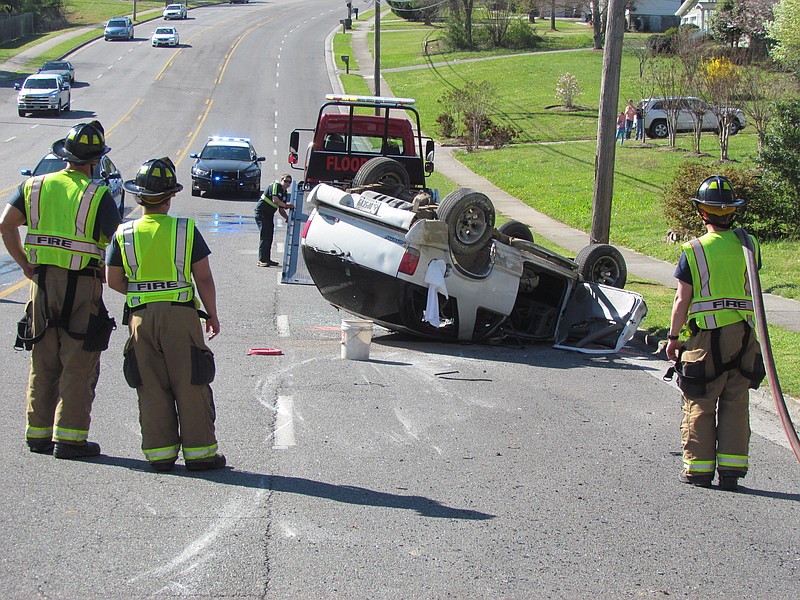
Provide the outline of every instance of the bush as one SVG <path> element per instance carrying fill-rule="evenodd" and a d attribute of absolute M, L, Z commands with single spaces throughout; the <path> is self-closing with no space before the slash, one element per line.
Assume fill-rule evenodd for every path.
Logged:
<path fill-rule="evenodd" d="M 440 133 L 443 138 L 453 138 L 457 136 L 457 121 L 451 114 L 443 113 L 436 118 L 436 122 Z"/>
<path fill-rule="evenodd" d="M 519 131 L 510 126 L 502 125 L 498 125 L 490 122 L 486 132 L 486 139 L 490 145 L 491 144 L 494 149 L 499 149 L 508 145 L 517 139 L 519 135 Z"/>
<path fill-rule="evenodd" d="M 671 37 L 664 34 L 655 34 L 648 37 L 646 46 L 649 53 L 653 55 L 667 54 L 671 53 Z"/>
<path fill-rule="evenodd" d="M 535 29 L 522 19 L 513 19 L 509 26 L 504 39 L 504 46 L 513 49 L 534 49 L 540 46 L 542 42 L 542 38 L 536 34 Z"/>
<path fill-rule="evenodd" d="M 793 223 L 797 223 L 799 216 L 796 206 L 792 205 L 768 177 L 763 177 L 760 172 L 736 167 L 729 165 L 723 167 L 687 162 L 677 169 L 674 179 L 662 190 L 661 200 L 664 212 L 673 238 L 686 239 L 704 234 L 705 228 L 691 200 L 695 195 L 700 184 L 704 179 L 713 175 L 723 175 L 731 181 L 739 197 L 747 198 L 748 202 L 744 209 L 739 212 L 736 219 L 737 225 L 742 226 L 761 240 L 798 239 L 798 233 Z"/>

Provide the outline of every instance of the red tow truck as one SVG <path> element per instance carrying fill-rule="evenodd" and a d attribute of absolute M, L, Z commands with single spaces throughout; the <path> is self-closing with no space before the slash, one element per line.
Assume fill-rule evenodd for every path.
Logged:
<path fill-rule="evenodd" d="M 401 98 L 330 94 L 320 109 L 314 129 L 299 128 L 290 133 L 289 162 L 292 168 L 304 171 L 302 184 L 297 187 L 306 192 L 320 182 L 344 189 L 370 189 L 409 200 L 423 190 L 435 199 L 435 194 L 426 187 L 426 179 L 433 171 L 434 141 L 421 135 L 420 118 L 413 99 Z M 304 132 L 312 135 L 307 143 L 302 168 L 300 162 L 301 136 Z"/>

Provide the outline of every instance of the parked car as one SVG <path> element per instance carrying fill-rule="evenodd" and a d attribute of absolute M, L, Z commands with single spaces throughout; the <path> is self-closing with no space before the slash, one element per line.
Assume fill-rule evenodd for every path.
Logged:
<path fill-rule="evenodd" d="M 174 27 L 158 27 L 152 35 L 151 42 L 152 47 L 156 47 L 164 45 L 169 46 L 175 46 L 179 45 L 179 35 L 177 29 Z"/>
<path fill-rule="evenodd" d="M 74 83 L 75 75 L 75 69 L 71 62 L 67 61 L 46 61 L 38 71 L 39 74 L 56 74 L 61 76 L 71 84 Z"/>
<path fill-rule="evenodd" d="M 23 118 L 27 113 L 44 112 L 52 112 L 58 115 L 71 109 L 71 94 L 69 82 L 60 75 L 56 74 L 35 74 L 28 76 L 21 85 L 18 83 L 14 84 L 14 89 L 18 91 L 17 100 L 18 114 Z"/>
<path fill-rule="evenodd" d="M 125 193 L 123 186 L 123 178 L 119 171 L 108 155 L 103 155 L 91 174 L 93 181 L 99 184 L 108 186 L 111 194 L 118 208 L 121 218 L 124 214 Z M 42 175 L 55 172 L 66 168 L 67 164 L 64 160 L 52 153 L 47 153 L 33 169 L 21 169 L 20 173 L 26 177 Z"/>
<path fill-rule="evenodd" d="M 702 131 L 719 131 L 719 122 L 717 116 L 714 112 L 712 106 L 701 99 L 692 97 L 676 97 L 674 98 L 651 98 L 642 100 L 642 105 L 645 112 L 644 121 L 644 127 L 650 137 L 657 138 L 663 138 L 668 136 L 667 108 L 671 105 L 677 109 L 677 124 L 676 131 L 694 131 L 696 115 L 702 113 Z M 746 117 L 743 111 L 737 108 L 732 108 L 733 115 L 729 125 L 729 134 L 734 135 L 746 126 Z"/>
<path fill-rule="evenodd" d="M 176 19 L 186 19 L 188 15 L 187 7 L 182 4 L 170 4 L 164 9 L 162 15 L 165 20 Z"/>
<path fill-rule="evenodd" d="M 448 341 L 489 342 L 552 341 L 557 347 L 591 353 L 617 352 L 633 335 L 648 310 L 641 295 L 621 289 L 628 273 L 622 256 L 616 248 L 603 244 L 588 245 L 573 261 L 535 244 L 526 225 L 512 221 L 495 230 L 493 203 L 484 194 L 464 188 L 452 192 L 438 205 L 420 206 L 371 191 L 355 193 L 319 183 L 306 197 L 313 209 L 302 234 L 300 246 L 308 272 L 323 297 L 338 308 L 393 330 Z"/>
<path fill-rule="evenodd" d="M 130 40 L 134 39 L 134 27 L 133 23 L 129 17 L 121 17 L 110 19 L 107 23 L 104 30 L 104 38 L 106 41 L 119 39 Z"/>
<path fill-rule="evenodd" d="M 242 192 L 257 198 L 261 192 L 261 170 L 260 163 L 266 158 L 257 154 L 249 138 L 213 136 L 209 138 L 200 154 L 194 153 L 189 155 L 196 160 L 191 169 L 192 196 L 200 196 L 201 192 Z"/>

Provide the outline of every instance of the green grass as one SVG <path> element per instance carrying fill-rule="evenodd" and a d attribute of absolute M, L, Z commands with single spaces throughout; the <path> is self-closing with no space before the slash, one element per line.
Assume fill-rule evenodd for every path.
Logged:
<path fill-rule="evenodd" d="M 359 67 L 352 50 L 351 41 L 351 34 L 343 34 L 339 33 L 334 36 L 333 41 L 333 48 L 334 56 L 337 68 L 342 70 L 346 70 L 346 65 L 341 59 L 342 54 L 350 56 L 349 65 L 350 70 L 358 70 Z"/>

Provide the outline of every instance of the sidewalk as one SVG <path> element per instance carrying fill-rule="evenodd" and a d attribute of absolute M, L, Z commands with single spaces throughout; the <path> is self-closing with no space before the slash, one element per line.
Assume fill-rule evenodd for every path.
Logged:
<path fill-rule="evenodd" d="M 534 232 L 575 253 L 589 243 L 588 234 L 570 227 L 537 211 L 470 170 L 454 158 L 452 147 L 436 146 L 436 171 L 463 186 L 482 192 L 491 198 L 496 210 L 508 218 L 528 224 Z M 617 247 L 625 258 L 629 272 L 641 278 L 653 281 L 672 288 L 677 287 L 673 274 L 675 265 L 626 248 Z M 800 302 L 770 294 L 764 294 L 764 301 L 769 323 L 780 326 L 791 331 L 800 332 Z M 361 75 L 366 80 L 369 87 L 374 90 L 374 62 L 366 36 L 372 27 L 362 27 L 352 31 L 351 44 L 354 61 L 361 71 L 351 69 L 351 73 Z M 380 90 L 382 96 L 393 96 L 387 83 L 381 77 Z M 330 79 L 338 81 L 338 76 Z"/>
<path fill-rule="evenodd" d="M 30 47 L 24 50 L 0 65 L 0 80 L 16 78 L 18 73 L 22 72 L 24 66 L 30 61 L 40 56 L 49 50 L 68 40 L 81 35 L 96 28 L 97 26 L 92 27 L 84 27 L 71 30 L 65 33 L 51 38 L 41 43 Z"/>

